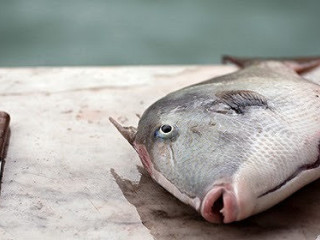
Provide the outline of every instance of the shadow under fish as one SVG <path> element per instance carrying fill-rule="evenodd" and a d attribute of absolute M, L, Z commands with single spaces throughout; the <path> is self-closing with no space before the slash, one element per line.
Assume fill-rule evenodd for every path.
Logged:
<path fill-rule="evenodd" d="M 114 169 L 111 169 L 111 173 L 127 201 L 135 206 L 140 217 L 142 224 L 149 229 L 151 235 L 156 239 L 201 239 L 296 239 L 315 239 L 320 232 L 320 182 L 319 180 L 302 189 L 278 205 L 262 213 L 249 218 L 240 222 L 232 223 L 228 225 L 213 225 L 206 221 L 192 208 L 184 204 L 174 197 L 164 189 L 153 181 L 148 174 L 142 167 L 138 166 L 141 177 L 139 182 L 134 182 L 118 175 Z"/>

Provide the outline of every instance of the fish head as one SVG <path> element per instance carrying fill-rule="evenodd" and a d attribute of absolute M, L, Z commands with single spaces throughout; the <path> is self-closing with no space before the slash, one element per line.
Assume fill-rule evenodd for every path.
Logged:
<path fill-rule="evenodd" d="M 222 222 L 227 223 L 239 220 L 244 214 L 240 212 L 245 208 L 240 206 L 240 200 L 233 182 L 235 173 L 239 166 L 238 158 L 239 150 L 239 137 L 222 123 L 226 121 L 223 114 L 210 114 L 212 107 L 217 108 L 218 98 L 195 93 L 175 92 L 157 101 L 146 110 L 139 121 L 138 128 L 128 127 L 123 127 L 112 120 L 113 123 L 138 153 L 143 165 L 152 178 L 180 200 L 196 209 L 209 222 L 218 223 Z M 220 111 L 221 106 L 213 111 Z"/>
<path fill-rule="evenodd" d="M 219 120 L 211 117 L 205 109 L 205 105 L 211 104 L 214 100 L 204 96 L 200 96 L 196 94 L 175 93 L 169 95 L 155 103 L 146 110 L 140 119 L 133 145 L 140 157 L 143 164 L 153 179 L 182 201 L 192 206 L 201 213 L 206 220 L 217 223 L 222 222 L 228 223 L 237 220 L 238 212 L 238 203 L 233 189 L 232 180 L 233 174 L 237 167 L 237 163 L 230 152 L 232 148 L 236 148 L 228 138 L 221 138 L 221 126 L 219 126 Z M 226 165 L 227 159 L 231 161 Z"/>

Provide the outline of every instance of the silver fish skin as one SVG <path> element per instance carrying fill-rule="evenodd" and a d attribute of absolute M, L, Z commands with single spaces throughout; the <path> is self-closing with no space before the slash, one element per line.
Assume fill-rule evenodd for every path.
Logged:
<path fill-rule="evenodd" d="M 276 61 L 258 61 L 247 63 L 241 70 L 175 91 L 154 103 L 144 113 L 139 122 L 137 130 L 133 128 L 124 128 L 112 120 L 120 132 L 131 136 L 125 136 L 138 153 L 144 166 L 152 178 L 179 199 L 193 207 L 209 222 L 218 223 L 228 223 L 241 220 L 265 210 L 278 203 L 305 185 L 320 177 L 320 85 L 302 78 L 297 72 L 297 68 L 302 66 L 298 63 L 294 65 Z"/>

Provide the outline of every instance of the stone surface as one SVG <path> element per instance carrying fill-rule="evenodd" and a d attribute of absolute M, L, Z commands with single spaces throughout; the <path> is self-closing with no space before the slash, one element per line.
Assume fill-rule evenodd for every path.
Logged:
<path fill-rule="evenodd" d="M 320 232 L 320 180 L 312 183 L 272 209 L 243 221 L 227 225 L 214 225 L 206 222 L 191 208 L 181 203 L 150 179 L 142 168 L 139 158 L 131 147 L 108 121 L 108 117 L 112 116 L 125 125 L 136 125 L 138 120 L 135 114 L 140 114 L 153 102 L 167 93 L 185 86 L 235 70 L 230 66 L 174 66 L 168 67 L 56 68 L 0 69 L 0 109 L 11 114 L 11 138 L 6 161 L 0 200 L 0 240 L 19 239 L 257 239 L 315 239 Z"/>

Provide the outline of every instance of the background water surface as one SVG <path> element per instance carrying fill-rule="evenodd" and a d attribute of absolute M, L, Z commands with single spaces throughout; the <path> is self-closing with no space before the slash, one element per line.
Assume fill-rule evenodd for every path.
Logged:
<path fill-rule="evenodd" d="M 116 65 L 167 64 L 205 64 L 218 63 L 222 54 L 232 54 L 242 56 L 277 56 L 320 55 L 320 1 L 313 0 L 301 1 L 292 0 L 274 1 L 241 0 L 201 0 L 197 1 L 185 0 L 157 0 L 11 0 L 0 0 L 0 66 L 69 65 Z"/>

